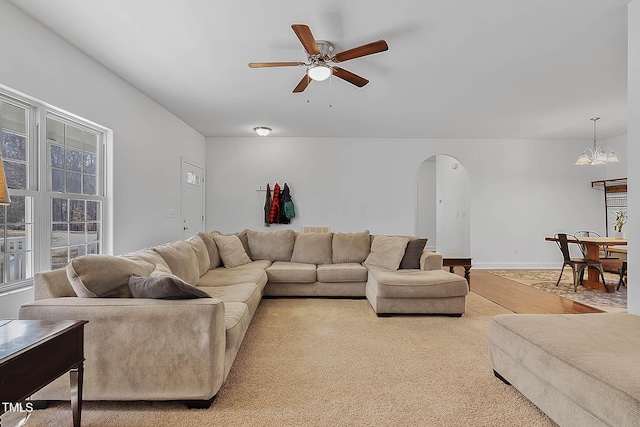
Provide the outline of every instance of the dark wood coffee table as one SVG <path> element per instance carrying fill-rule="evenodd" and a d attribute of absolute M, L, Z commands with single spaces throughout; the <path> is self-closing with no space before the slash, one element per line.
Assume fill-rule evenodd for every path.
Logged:
<path fill-rule="evenodd" d="M 443 266 L 448 267 L 450 272 L 453 273 L 456 266 L 462 266 L 464 269 L 464 276 L 468 283 L 470 288 L 470 270 L 472 267 L 472 258 L 465 256 L 456 254 L 446 253 L 442 254 L 443 260 Z"/>
<path fill-rule="evenodd" d="M 83 347 L 83 333 L 85 321 L 55 321 L 27 320 L 0 320 L 0 402 L 20 403 L 26 401 L 31 395 L 65 373 L 70 371 L 71 403 L 74 427 L 81 427 L 82 386 L 84 354 Z"/>

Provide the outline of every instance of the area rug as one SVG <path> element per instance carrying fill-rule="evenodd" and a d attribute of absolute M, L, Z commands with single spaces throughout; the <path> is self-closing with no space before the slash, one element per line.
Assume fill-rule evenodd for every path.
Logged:
<path fill-rule="evenodd" d="M 366 300 L 307 298 L 262 299 L 228 378 L 210 409 L 189 411 L 180 402 L 86 402 L 83 408 L 83 426 L 109 427 L 218 426 L 551 426 L 556 425 L 516 390 L 496 379 L 487 361 L 488 321 L 493 315 L 510 312 L 504 308 L 472 293 L 467 298 L 467 312 L 460 318 L 433 315 L 377 317 Z M 67 402 L 54 404 L 47 409 L 34 411 L 28 426 L 71 425 L 71 413 Z"/>
<path fill-rule="evenodd" d="M 576 293 L 574 289 L 571 270 L 568 267 L 564 272 L 561 280 L 558 286 L 555 285 L 560 274 L 560 269 L 544 270 L 483 270 L 485 271 L 521 283 L 531 286 L 537 289 L 547 292 L 609 312 L 621 312 L 626 311 L 627 303 L 627 287 L 621 286 L 619 290 L 611 293 L 583 286 L 578 286 Z M 605 281 L 617 287 L 619 276 L 611 273 L 605 272 Z"/>

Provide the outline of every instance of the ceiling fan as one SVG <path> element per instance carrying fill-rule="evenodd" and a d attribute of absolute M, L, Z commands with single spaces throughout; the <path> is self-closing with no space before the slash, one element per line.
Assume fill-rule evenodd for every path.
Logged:
<path fill-rule="evenodd" d="M 307 67 L 306 74 L 294 89 L 293 93 L 299 93 L 304 91 L 312 80 L 322 81 L 333 75 L 359 87 L 365 86 L 369 80 L 337 66 L 336 64 L 361 57 L 370 55 L 388 50 L 388 46 L 385 41 L 381 40 L 334 54 L 334 46 L 330 42 L 322 40 L 315 40 L 309 27 L 303 24 L 293 24 L 292 28 L 299 39 L 307 55 L 307 62 L 264 62 L 248 63 L 249 67 L 256 68 L 299 66 Z"/>

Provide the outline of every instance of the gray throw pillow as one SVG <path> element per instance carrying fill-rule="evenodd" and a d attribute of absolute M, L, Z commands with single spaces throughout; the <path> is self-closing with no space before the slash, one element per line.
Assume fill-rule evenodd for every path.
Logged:
<path fill-rule="evenodd" d="M 172 275 L 163 275 L 156 277 L 134 276 L 129 277 L 129 286 L 131 293 L 134 298 L 167 299 L 183 299 L 206 298 L 211 298 L 210 295 L 194 286 L 188 284 L 176 276 Z"/>
<path fill-rule="evenodd" d="M 425 247 L 427 242 L 426 238 L 423 239 L 416 239 L 410 240 L 405 251 L 405 253 L 398 269 L 420 269 L 420 259 Z"/>

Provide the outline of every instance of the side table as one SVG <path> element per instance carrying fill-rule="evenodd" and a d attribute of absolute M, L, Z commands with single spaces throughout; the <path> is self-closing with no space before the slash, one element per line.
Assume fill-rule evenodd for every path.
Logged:
<path fill-rule="evenodd" d="M 84 353 L 83 339 L 84 325 L 88 321 L 53 321 L 31 320 L 0 320 L 0 402 L 22 403 L 34 393 L 65 373 L 70 371 L 71 403 L 74 427 L 81 427 L 82 388 Z"/>
<path fill-rule="evenodd" d="M 442 254 L 443 260 L 443 266 L 448 267 L 450 272 L 453 273 L 456 266 L 462 266 L 464 269 L 464 276 L 468 283 L 470 288 L 470 270 L 472 267 L 472 258 L 465 256 L 456 254 L 446 253 Z"/>

